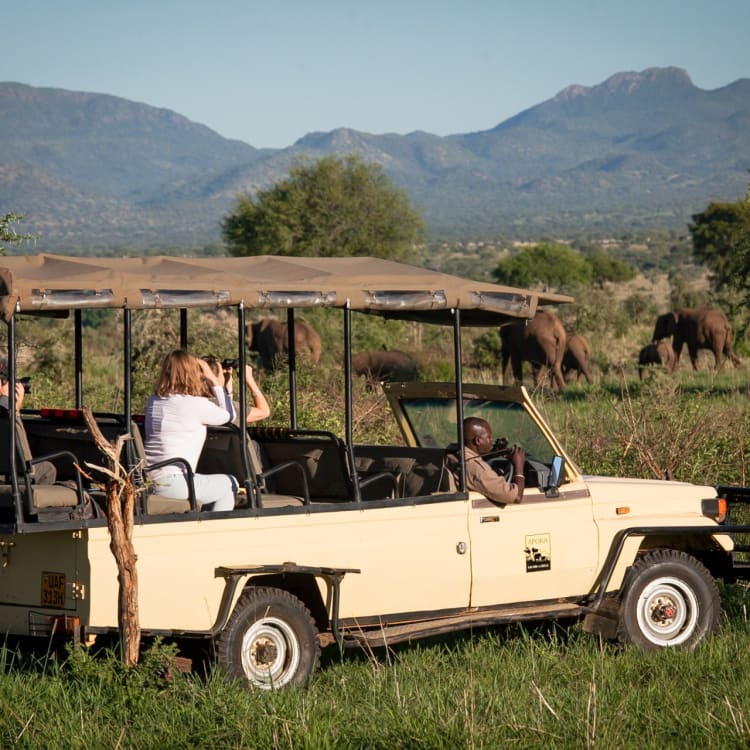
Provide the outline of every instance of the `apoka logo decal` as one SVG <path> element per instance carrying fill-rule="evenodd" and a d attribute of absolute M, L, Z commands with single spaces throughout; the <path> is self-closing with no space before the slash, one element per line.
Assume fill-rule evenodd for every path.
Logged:
<path fill-rule="evenodd" d="M 533 572 L 551 570 L 551 535 L 548 533 L 542 534 L 526 535 L 525 542 L 524 552 L 526 556 L 526 572 Z"/>

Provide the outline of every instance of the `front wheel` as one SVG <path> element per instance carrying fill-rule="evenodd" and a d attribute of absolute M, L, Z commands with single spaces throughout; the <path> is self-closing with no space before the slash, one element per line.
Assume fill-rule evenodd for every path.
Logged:
<path fill-rule="evenodd" d="M 218 661 L 230 675 L 262 689 L 274 689 L 289 685 L 304 686 L 316 668 L 319 656 L 318 631 L 307 607 L 296 597 L 285 590 L 263 587 L 247 589 L 240 598 L 226 626 L 217 638 L 217 651 Z"/>
<path fill-rule="evenodd" d="M 632 643 L 647 651 L 662 647 L 676 646 L 691 650 L 707 636 L 716 632 L 719 623 L 720 609 L 719 592 L 709 571 L 697 560 L 686 553 L 674 550 L 655 550 L 643 556 L 633 566 L 620 604 L 617 636 L 619 640 Z"/>

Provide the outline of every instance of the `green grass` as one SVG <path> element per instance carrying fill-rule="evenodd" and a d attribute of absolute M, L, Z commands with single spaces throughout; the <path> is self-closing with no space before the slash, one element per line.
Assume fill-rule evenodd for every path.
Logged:
<path fill-rule="evenodd" d="M 218 673 L 164 675 L 164 665 L 171 652 L 162 646 L 148 652 L 138 668 L 126 670 L 111 653 L 95 657 L 82 650 L 57 659 L 18 657 L 15 652 L 3 651 L 3 674 L 0 680 L 0 746 L 7 748 L 368 748 L 568 748 L 741 748 L 750 743 L 750 662 L 747 643 L 750 632 L 743 612 L 749 594 L 736 585 L 723 592 L 728 609 L 720 634 L 691 653 L 669 650 L 644 654 L 632 648 L 603 643 L 574 626 L 512 627 L 489 629 L 372 653 L 327 649 L 323 664 L 308 689 L 270 693 L 243 689 Z"/>

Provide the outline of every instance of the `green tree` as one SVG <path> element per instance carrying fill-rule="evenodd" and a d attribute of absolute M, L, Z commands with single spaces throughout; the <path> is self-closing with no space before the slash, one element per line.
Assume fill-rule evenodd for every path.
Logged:
<path fill-rule="evenodd" d="M 405 193 L 394 186 L 378 165 L 364 163 L 358 156 L 350 155 L 343 158 L 328 156 L 313 163 L 298 162 L 291 168 L 288 176 L 270 188 L 260 191 L 254 199 L 245 195 L 239 197 L 234 208 L 223 220 L 222 233 L 230 253 L 236 256 L 269 254 L 319 257 L 369 255 L 400 260 L 413 253 L 415 245 L 423 241 L 424 226 L 421 218 L 410 205 Z"/>
<path fill-rule="evenodd" d="M 692 216 L 692 222 L 689 227 L 693 243 L 693 253 L 696 260 L 706 265 L 712 271 L 712 282 L 716 290 L 731 289 L 747 292 L 750 288 L 750 186 L 746 198 L 733 203 L 725 203 L 711 202 L 705 210 Z"/>
<path fill-rule="evenodd" d="M 600 252 L 598 252 L 587 258 L 587 259 L 592 268 L 592 280 L 601 286 L 604 282 L 622 282 L 631 280 L 635 275 L 635 269 L 627 263 L 623 261 Z"/>
<path fill-rule="evenodd" d="M 26 239 L 32 239 L 32 235 L 20 234 L 16 233 L 11 224 L 22 221 L 25 215 L 12 213 L 7 213 L 0 217 L 0 254 L 5 254 L 5 247 L 2 243 L 12 243 L 19 242 Z"/>
<path fill-rule="evenodd" d="M 584 256 L 566 245 L 551 243 L 542 243 L 529 248 L 525 248 L 515 255 L 500 261 L 492 276 L 500 283 L 511 286 L 527 287 L 542 283 L 547 288 L 564 289 L 591 282 L 593 273 L 592 266 Z"/>

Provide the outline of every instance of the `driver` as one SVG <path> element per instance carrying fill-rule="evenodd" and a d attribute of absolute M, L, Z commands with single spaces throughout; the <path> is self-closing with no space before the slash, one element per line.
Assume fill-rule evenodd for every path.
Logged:
<path fill-rule="evenodd" d="M 500 475 L 482 457 L 491 452 L 493 447 L 491 426 L 486 420 L 476 417 L 467 417 L 463 423 L 464 447 L 467 489 L 482 493 L 490 500 L 502 503 L 521 503 L 525 485 L 524 467 L 525 461 L 525 451 L 519 445 L 513 448 L 509 458 L 514 470 L 513 476 L 510 482 Z M 447 453 L 446 458 L 446 466 L 458 479 L 459 467 L 459 456 L 455 453 Z"/>

